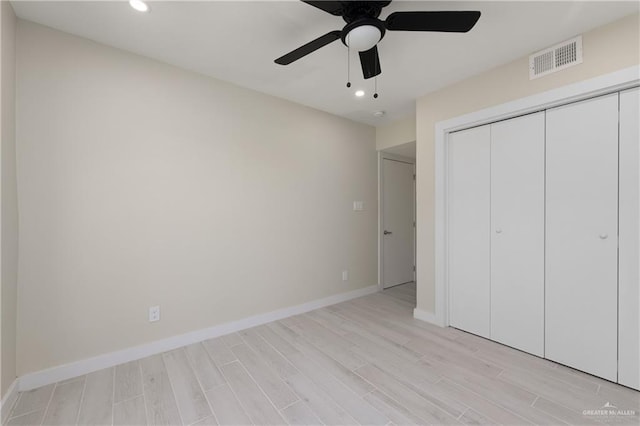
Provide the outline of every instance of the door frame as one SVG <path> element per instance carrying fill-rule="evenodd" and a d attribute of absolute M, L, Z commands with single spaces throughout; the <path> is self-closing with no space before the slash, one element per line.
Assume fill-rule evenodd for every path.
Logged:
<path fill-rule="evenodd" d="M 540 93 L 435 123 L 435 194 L 434 199 L 435 213 L 435 313 L 414 309 L 414 318 L 445 327 L 449 325 L 449 289 L 447 273 L 448 267 L 448 251 L 447 173 L 447 142 L 449 133 L 527 114 L 631 88 L 640 85 L 640 66 L 636 65 L 614 72 Z"/>
<path fill-rule="evenodd" d="M 384 201 L 383 178 L 384 178 L 383 165 L 383 160 L 389 160 L 401 162 L 413 165 L 414 182 L 413 195 L 413 215 L 414 221 L 413 244 L 413 256 L 414 272 L 413 270 L 414 283 L 416 280 L 416 245 L 417 241 L 416 228 L 416 181 L 415 177 L 416 173 L 416 159 L 382 151 L 378 151 L 378 156 L 378 286 L 380 291 L 384 290 L 384 268 L 383 264 L 384 254 L 384 241 L 383 237 L 384 225 L 384 215 L 383 211 Z"/>

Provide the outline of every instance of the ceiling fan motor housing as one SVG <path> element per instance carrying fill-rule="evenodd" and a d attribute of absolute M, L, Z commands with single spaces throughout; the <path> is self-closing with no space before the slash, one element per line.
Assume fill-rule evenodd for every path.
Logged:
<path fill-rule="evenodd" d="M 343 1 L 342 4 L 341 14 L 343 18 L 348 24 L 364 17 L 377 18 L 380 14 L 383 7 L 387 6 L 392 2 L 388 1 Z"/>

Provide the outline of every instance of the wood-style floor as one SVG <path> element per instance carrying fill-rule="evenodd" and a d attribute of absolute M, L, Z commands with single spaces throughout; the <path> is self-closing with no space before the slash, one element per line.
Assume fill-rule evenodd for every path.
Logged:
<path fill-rule="evenodd" d="M 60 424 L 123 425 L 158 424 L 330 424 L 334 425 L 441 424 L 639 424 L 640 393 L 451 328 L 443 329 L 412 319 L 412 312 L 415 302 L 415 286 L 410 284 L 315 311 L 55 384 L 21 394 L 11 412 L 8 425 Z M 584 415 L 585 410 L 600 410 L 607 404 L 620 410 L 635 411 L 635 416 Z"/>

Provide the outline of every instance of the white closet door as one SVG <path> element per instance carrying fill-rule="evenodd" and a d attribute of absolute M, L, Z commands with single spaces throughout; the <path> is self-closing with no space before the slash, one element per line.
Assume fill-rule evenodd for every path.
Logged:
<path fill-rule="evenodd" d="M 450 134 L 448 148 L 449 168 L 448 185 L 449 251 L 450 325 L 487 338 L 490 336 L 490 145 L 490 125 L 480 127 Z"/>
<path fill-rule="evenodd" d="M 541 112 L 492 124 L 491 131 L 491 339 L 539 356 L 544 356 L 544 227 L 545 113 Z"/>
<path fill-rule="evenodd" d="M 640 147 L 640 131 L 639 127 L 640 107 L 640 88 L 620 93 L 620 141 L 619 172 L 620 176 L 619 207 L 619 355 L 618 378 L 619 383 L 640 390 L 640 263 Z"/>
<path fill-rule="evenodd" d="M 618 93 L 548 110 L 546 125 L 546 296 L 545 353 L 547 358 L 613 381 L 617 381 L 617 305 L 618 153 Z"/>

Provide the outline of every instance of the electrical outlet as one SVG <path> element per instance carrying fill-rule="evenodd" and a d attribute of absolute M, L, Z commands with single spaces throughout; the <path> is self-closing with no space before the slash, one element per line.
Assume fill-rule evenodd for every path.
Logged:
<path fill-rule="evenodd" d="M 155 322 L 160 320 L 160 307 L 158 306 L 154 306 L 149 308 L 149 322 Z"/>
<path fill-rule="evenodd" d="M 348 281 L 348 271 L 346 270 L 345 269 L 342 273 L 342 280 L 344 281 Z"/>

